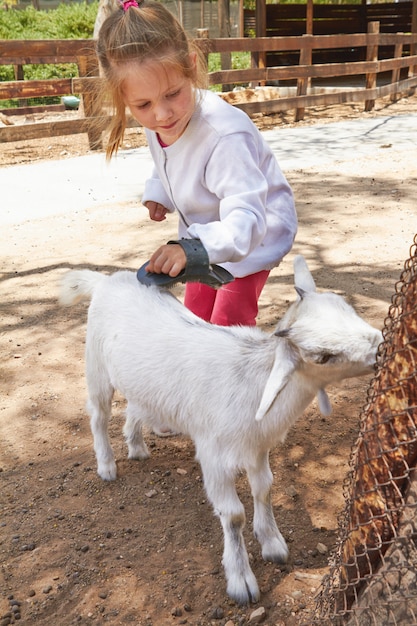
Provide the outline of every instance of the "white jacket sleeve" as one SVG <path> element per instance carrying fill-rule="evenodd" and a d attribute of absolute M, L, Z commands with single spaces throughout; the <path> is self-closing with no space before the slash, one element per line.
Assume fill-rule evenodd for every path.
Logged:
<path fill-rule="evenodd" d="M 279 211 L 278 190 L 271 194 L 270 189 L 283 184 L 287 190 L 288 185 L 281 173 L 274 157 L 270 167 L 271 175 L 277 178 L 282 175 L 282 180 L 273 181 L 267 180 L 261 168 L 261 158 L 271 158 L 261 152 L 254 139 L 249 133 L 235 133 L 221 139 L 213 151 L 206 167 L 205 182 L 210 192 L 216 195 L 219 200 L 218 220 L 203 224 L 195 223 L 188 228 L 189 236 L 201 239 L 212 263 L 237 262 L 247 257 L 255 248 L 261 244 L 267 232 L 267 204 L 271 203 L 270 210 Z"/>
<path fill-rule="evenodd" d="M 142 204 L 148 201 L 153 201 L 158 203 L 165 207 L 169 212 L 174 212 L 175 208 L 171 200 L 166 192 L 162 183 L 158 175 L 156 168 L 154 167 L 151 177 L 145 182 L 144 192 L 141 199 Z"/>

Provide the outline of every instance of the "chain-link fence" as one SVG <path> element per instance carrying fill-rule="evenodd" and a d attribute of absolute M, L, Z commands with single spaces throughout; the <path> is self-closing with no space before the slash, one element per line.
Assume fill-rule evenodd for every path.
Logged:
<path fill-rule="evenodd" d="M 349 476 L 345 485 L 345 509 L 339 521 L 339 539 L 337 548 L 331 563 L 329 576 L 324 580 L 315 607 L 314 624 L 343 626 L 406 626 L 417 625 L 417 234 L 393 296 L 383 331 L 384 340 L 379 350 L 376 373 L 370 384 L 366 405 L 361 414 L 359 435 L 351 455 Z"/>

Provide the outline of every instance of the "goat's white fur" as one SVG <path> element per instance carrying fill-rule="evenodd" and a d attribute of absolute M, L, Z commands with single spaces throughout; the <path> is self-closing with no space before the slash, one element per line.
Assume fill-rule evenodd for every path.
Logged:
<path fill-rule="evenodd" d="M 118 389 L 128 400 L 124 430 L 130 459 L 147 459 L 149 452 L 142 435 L 142 425 L 163 422 L 167 427 L 190 436 L 195 444 L 197 458 L 201 464 L 206 492 L 221 522 L 224 533 L 223 562 L 229 596 L 241 604 L 259 599 L 259 589 L 250 565 L 242 533 L 245 520 L 244 508 L 234 488 L 237 470 L 246 469 L 254 500 L 254 533 L 261 545 L 263 559 L 284 563 L 288 556 L 287 545 L 276 524 L 270 500 L 272 474 L 269 465 L 269 449 L 284 440 L 290 427 L 318 393 L 321 410 L 331 410 L 324 387 L 345 378 L 370 373 L 382 334 L 363 321 L 341 297 L 331 293 L 316 293 L 313 279 L 302 256 L 295 259 L 295 284 L 299 296 L 271 335 L 252 327 L 223 327 L 211 325 L 196 317 L 167 291 L 139 284 L 134 273 L 123 271 L 108 277 L 86 270 L 69 272 L 62 280 L 61 303 L 68 305 L 83 297 L 92 297 L 88 315 L 86 346 L 86 371 L 89 397 L 88 404 L 99 476 L 107 481 L 116 479 L 116 464 L 107 432 L 114 390 Z"/>

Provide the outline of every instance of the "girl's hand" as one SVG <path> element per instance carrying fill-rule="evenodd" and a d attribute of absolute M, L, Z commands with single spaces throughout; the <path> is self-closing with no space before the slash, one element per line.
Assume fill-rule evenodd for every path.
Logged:
<path fill-rule="evenodd" d="M 154 201 L 146 201 L 145 205 L 149 212 L 149 216 L 151 220 L 156 221 L 162 221 L 166 219 L 166 213 L 168 212 L 166 208 L 162 205 Z"/>
<path fill-rule="evenodd" d="M 175 277 L 186 267 L 186 256 L 182 247 L 177 244 L 166 244 L 157 249 L 152 256 L 147 267 L 147 271 L 153 272 L 158 274 L 162 273 L 170 276 Z"/>

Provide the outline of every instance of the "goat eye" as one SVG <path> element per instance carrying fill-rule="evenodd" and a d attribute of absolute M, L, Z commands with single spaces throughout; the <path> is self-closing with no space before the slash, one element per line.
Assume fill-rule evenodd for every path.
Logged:
<path fill-rule="evenodd" d="M 325 364 L 335 356 L 331 353 L 323 353 L 318 357 L 316 362 L 319 364 Z"/>

